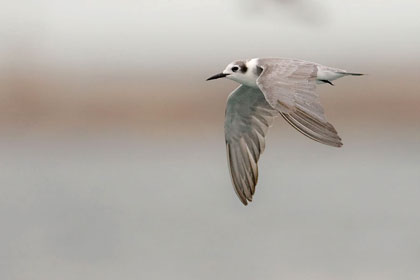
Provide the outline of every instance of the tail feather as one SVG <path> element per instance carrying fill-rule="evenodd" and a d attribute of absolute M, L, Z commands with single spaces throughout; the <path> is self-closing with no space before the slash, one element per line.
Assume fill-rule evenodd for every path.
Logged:
<path fill-rule="evenodd" d="M 366 75 L 361 73 L 356 73 L 344 72 L 337 72 L 337 73 L 345 75 L 359 76 Z"/>

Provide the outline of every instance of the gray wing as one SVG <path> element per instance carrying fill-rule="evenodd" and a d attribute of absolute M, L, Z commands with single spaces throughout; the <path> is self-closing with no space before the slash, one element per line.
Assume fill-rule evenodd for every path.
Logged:
<path fill-rule="evenodd" d="M 304 135 L 314 140 L 327 145 L 338 147 L 342 147 L 342 142 L 335 129 L 326 119 L 324 110 L 320 102 L 320 98 L 316 92 L 316 82 L 318 69 L 318 65 L 314 63 L 299 60 L 285 59 L 258 59 L 257 65 L 262 72 L 257 80 L 257 84 L 265 96 L 269 104 L 278 111 L 287 122 Z"/>
<path fill-rule="evenodd" d="M 254 193 L 258 178 L 258 168 L 257 163 L 261 154 L 265 147 L 265 137 L 268 129 L 274 118 L 279 114 L 267 102 L 262 92 L 258 89 L 241 85 L 234 91 L 230 95 L 227 102 L 225 121 L 225 135 L 228 163 L 232 180 L 236 193 L 244 205 L 251 200 Z"/>

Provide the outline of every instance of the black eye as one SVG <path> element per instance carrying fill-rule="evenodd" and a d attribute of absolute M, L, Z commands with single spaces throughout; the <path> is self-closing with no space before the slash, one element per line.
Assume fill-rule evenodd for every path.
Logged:
<path fill-rule="evenodd" d="M 234 68 L 233 66 L 231 70 L 234 72 L 235 72 L 240 68 L 236 66 L 234 66 Z"/>

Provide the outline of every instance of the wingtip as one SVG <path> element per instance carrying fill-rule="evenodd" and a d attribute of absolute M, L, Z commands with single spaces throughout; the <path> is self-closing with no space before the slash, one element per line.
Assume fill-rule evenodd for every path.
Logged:
<path fill-rule="evenodd" d="M 248 205 L 248 200 L 246 198 L 244 199 L 241 197 L 239 197 L 240 200 L 243 205 L 246 206 Z"/>
<path fill-rule="evenodd" d="M 244 206 L 248 206 L 249 203 L 252 202 L 252 197 L 250 198 L 238 196 L 241 202 Z"/>

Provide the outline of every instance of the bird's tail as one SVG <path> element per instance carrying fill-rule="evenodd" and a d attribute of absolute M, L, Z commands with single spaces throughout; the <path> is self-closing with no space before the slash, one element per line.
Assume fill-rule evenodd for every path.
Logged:
<path fill-rule="evenodd" d="M 357 73 L 343 72 L 337 72 L 338 74 L 349 75 L 355 76 L 359 76 L 366 75 L 361 73 Z"/>

